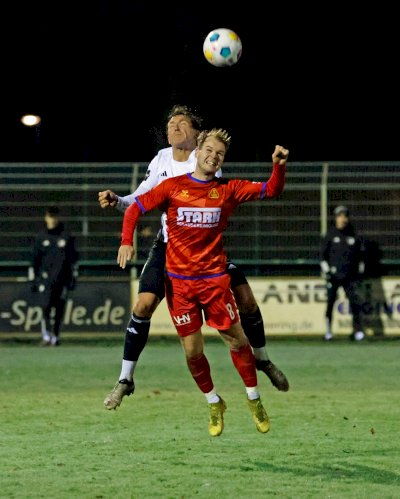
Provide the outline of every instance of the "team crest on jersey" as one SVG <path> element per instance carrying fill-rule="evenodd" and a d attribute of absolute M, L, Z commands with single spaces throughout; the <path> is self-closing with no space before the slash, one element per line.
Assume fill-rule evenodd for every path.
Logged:
<path fill-rule="evenodd" d="M 217 190 L 218 189 L 213 188 L 213 189 L 210 190 L 212 191 L 209 191 L 208 197 L 212 199 L 217 199 L 219 198 L 219 194 Z"/>
<path fill-rule="evenodd" d="M 188 190 L 182 190 L 180 196 L 181 197 L 185 199 L 187 199 L 189 197 L 189 193 Z"/>

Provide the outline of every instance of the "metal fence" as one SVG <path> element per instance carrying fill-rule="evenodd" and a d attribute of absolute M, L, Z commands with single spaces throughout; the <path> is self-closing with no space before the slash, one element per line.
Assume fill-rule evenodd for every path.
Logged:
<path fill-rule="evenodd" d="M 239 206 L 231 219 L 225 235 L 225 249 L 235 262 L 258 268 L 265 265 L 282 268 L 307 265 L 317 269 L 320 240 L 330 223 L 334 207 L 341 203 L 348 206 L 357 232 L 378 243 L 383 251 L 383 262 L 396 265 L 400 263 L 400 162 L 374 162 L 289 163 L 285 191 L 279 199 L 263 202 L 252 202 Z M 97 200 L 98 191 L 108 188 L 121 195 L 131 193 L 144 177 L 148 163 L 0 163 L 0 266 L 29 265 L 34 237 L 43 226 L 43 214 L 46 206 L 56 204 L 61 208 L 62 217 L 68 228 L 76 236 L 82 265 L 115 265 L 122 224 L 122 214 L 114 209 L 100 209 Z M 264 163 L 225 163 L 222 174 L 229 178 L 268 179 L 272 165 Z M 139 262 L 143 259 L 148 246 L 159 226 L 160 213 L 155 211 L 144 216 L 138 229 Z"/>

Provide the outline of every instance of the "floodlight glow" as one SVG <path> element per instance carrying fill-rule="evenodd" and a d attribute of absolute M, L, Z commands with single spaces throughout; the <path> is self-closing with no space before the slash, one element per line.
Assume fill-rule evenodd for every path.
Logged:
<path fill-rule="evenodd" d="M 41 120 L 40 116 L 34 115 L 25 115 L 21 118 L 21 122 L 26 126 L 33 126 L 38 125 L 41 121 Z"/>

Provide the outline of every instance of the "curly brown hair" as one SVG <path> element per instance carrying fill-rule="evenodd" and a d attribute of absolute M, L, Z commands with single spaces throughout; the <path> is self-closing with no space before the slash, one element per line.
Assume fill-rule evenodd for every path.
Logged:
<path fill-rule="evenodd" d="M 190 120 L 192 126 L 195 130 L 199 131 L 201 130 L 201 126 L 203 119 L 186 105 L 174 105 L 170 111 L 167 118 L 167 123 L 174 117 L 178 115 L 182 115 L 186 117 Z"/>

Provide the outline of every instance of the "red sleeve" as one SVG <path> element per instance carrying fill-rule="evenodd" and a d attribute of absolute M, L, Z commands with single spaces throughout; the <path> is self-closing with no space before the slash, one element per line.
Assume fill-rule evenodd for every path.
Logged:
<path fill-rule="evenodd" d="M 139 218 L 141 214 L 140 208 L 137 202 L 133 202 L 128 208 L 125 212 L 123 220 L 122 235 L 121 241 L 121 245 L 126 245 L 133 246 L 133 235 Z"/>
<path fill-rule="evenodd" d="M 121 245 L 128 245 L 133 246 L 133 235 L 138 221 L 141 215 L 157 207 L 162 207 L 166 210 L 165 201 L 167 200 L 171 184 L 168 179 L 146 193 L 136 197 L 135 202 L 131 204 L 125 212 L 123 222 L 121 242 Z"/>
<path fill-rule="evenodd" d="M 273 171 L 266 185 L 266 197 L 273 198 L 277 197 L 282 194 L 285 182 L 286 165 L 273 164 Z"/>

